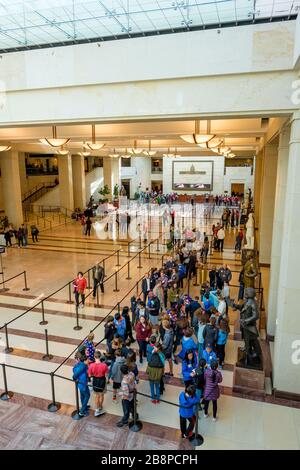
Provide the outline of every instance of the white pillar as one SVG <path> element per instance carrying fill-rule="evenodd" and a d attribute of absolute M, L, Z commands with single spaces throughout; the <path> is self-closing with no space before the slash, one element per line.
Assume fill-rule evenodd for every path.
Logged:
<path fill-rule="evenodd" d="M 255 160 L 255 173 L 254 194 L 254 204 L 255 224 L 255 228 L 259 228 L 260 214 L 260 200 L 261 192 L 262 172 L 262 168 L 263 152 L 261 151 L 256 155 Z"/>
<path fill-rule="evenodd" d="M 72 167 L 73 183 L 73 187 L 74 207 L 77 208 L 84 209 L 87 203 L 86 198 L 86 192 L 85 169 L 85 165 L 84 156 L 78 155 L 72 155 Z"/>
<path fill-rule="evenodd" d="M 266 144 L 264 154 L 261 193 L 259 232 L 259 258 L 260 264 L 269 265 L 271 260 L 272 234 L 273 223 L 276 180 L 278 153 L 278 144 Z"/>
<path fill-rule="evenodd" d="M 1 164 L 1 179 L 5 214 L 13 225 L 17 228 L 23 223 L 23 211 L 22 207 L 21 184 L 20 179 L 19 156 L 17 151 L 2 152 L 0 160 Z"/>
<path fill-rule="evenodd" d="M 267 316 L 267 332 L 269 336 L 275 336 L 275 326 L 277 314 L 278 298 L 278 288 L 280 268 L 280 263 L 282 244 L 282 240 L 285 221 L 285 202 L 287 183 L 287 177 L 289 150 L 290 127 L 284 127 L 280 134 L 278 154 L 278 160 L 276 186 L 275 206 L 274 213 L 273 230 L 272 243 L 271 262 L 270 279 L 269 294 Z"/>
<path fill-rule="evenodd" d="M 72 158 L 70 154 L 66 155 L 58 155 L 59 181 L 60 203 L 61 208 L 69 209 L 67 210 L 72 211 L 74 210 L 73 182 L 72 171 Z"/>
<path fill-rule="evenodd" d="M 300 199 L 300 110 L 293 115 L 291 126 L 291 134 L 289 150 L 289 157 L 287 179 L 287 185 L 284 214 L 284 226 L 282 244 L 279 280 L 278 299 L 278 314 L 276 322 L 274 359 L 273 368 L 274 388 L 278 391 L 300 394 L 300 317 L 299 313 L 300 303 L 300 280 L 299 276 L 300 256 L 299 244 L 300 234 L 300 219 L 299 215 Z"/>
<path fill-rule="evenodd" d="M 110 190 L 111 197 L 113 197 L 113 190 L 116 183 L 120 186 L 121 182 L 120 174 L 120 157 L 116 158 L 104 157 L 103 160 L 103 169 L 104 185 L 108 186 Z"/>

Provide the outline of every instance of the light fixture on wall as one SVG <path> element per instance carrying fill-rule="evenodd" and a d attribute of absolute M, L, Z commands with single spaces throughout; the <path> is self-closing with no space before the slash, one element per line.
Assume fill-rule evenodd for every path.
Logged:
<path fill-rule="evenodd" d="M 236 155 L 233 153 L 231 152 L 226 155 L 225 154 L 225 158 L 234 158 Z"/>
<path fill-rule="evenodd" d="M 4 146 L 0 146 L 0 152 L 2 152 L 9 151 L 12 147 L 10 145 L 6 145 Z"/>
<path fill-rule="evenodd" d="M 134 144 L 133 148 L 129 150 L 129 153 L 133 155 L 134 156 L 141 155 L 144 151 L 144 149 L 140 148 L 137 147 L 137 142 L 138 141 L 134 140 Z"/>
<path fill-rule="evenodd" d="M 90 142 L 86 142 L 85 147 L 90 149 L 91 150 L 99 150 L 103 148 L 105 144 L 104 143 L 100 143 L 96 141 L 95 124 L 92 124 L 92 141 Z"/>
<path fill-rule="evenodd" d="M 144 155 L 151 157 L 155 155 L 158 152 L 154 150 L 151 150 L 151 140 L 149 140 L 148 150 L 145 150 L 143 151 Z"/>
<path fill-rule="evenodd" d="M 200 120 L 195 120 L 195 131 L 193 134 L 179 136 L 185 141 L 192 144 L 196 144 L 201 146 L 201 145 L 209 143 L 213 139 L 217 136 L 216 135 L 211 133 L 211 125 L 210 121 L 207 121 L 207 133 L 203 135 L 200 131 Z"/>
<path fill-rule="evenodd" d="M 60 155 L 65 156 L 69 154 L 69 150 L 64 148 L 62 145 L 61 148 L 57 150 L 57 153 Z"/>
<path fill-rule="evenodd" d="M 121 155 L 117 153 L 116 153 L 115 149 L 113 149 L 113 153 L 109 154 L 109 157 L 112 158 L 117 158 Z"/>
<path fill-rule="evenodd" d="M 48 145 L 52 147 L 60 147 L 68 143 L 70 139 L 68 137 L 67 139 L 63 138 L 57 138 L 57 133 L 56 126 L 52 126 L 52 138 L 48 138 L 40 139 L 40 142 L 44 144 Z"/>
<path fill-rule="evenodd" d="M 90 156 L 91 154 L 91 152 L 86 150 L 85 151 L 86 145 L 86 143 L 83 143 L 83 150 L 80 152 L 78 152 L 79 155 L 85 157 Z"/>

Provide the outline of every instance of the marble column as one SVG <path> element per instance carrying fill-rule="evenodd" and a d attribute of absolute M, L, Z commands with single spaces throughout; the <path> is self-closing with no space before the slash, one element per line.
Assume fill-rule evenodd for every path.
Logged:
<path fill-rule="evenodd" d="M 261 151 L 256 155 L 255 160 L 255 171 L 254 192 L 254 209 L 255 221 L 255 225 L 256 229 L 259 225 L 260 215 L 260 202 L 261 188 L 262 172 L 262 168 L 263 152 Z"/>
<path fill-rule="evenodd" d="M 260 198 L 259 232 L 259 259 L 260 263 L 269 265 L 271 261 L 272 233 L 274 213 L 275 194 L 278 154 L 278 142 L 277 139 L 274 143 L 266 144 L 264 152 L 262 167 L 261 200 Z"/>
<path fill-rule="evenodd" d="M 104 185 L 108 186 L 110 190 L 111 198 L 113 198 L 113 191 L 115 184 L 121 185 L 120 161 L 120 157 L 116 158 L 104 157 L 103 160 L 103 169 Z"/>
<path fill-rule="evenodd" d="M 25 154 L 24 152 L 19 152 L 19 161 L 20 175 L 21 191 L 22 197 L 28 190 L 28 179 L 26 173 Z"/>
<path fill-rule="evenodd" d="M 74 210 L 74 201 L 73 188 L 72 165 L 72 158 L 70 154 L 66 155 L 58 155 L 59 182 L 60 207 L 72 211 Z"/>
<path fill-rule="evenodd" d="M 285 202 L 287 183 L 287 177 L 289 150 L 290 127 L 284 127 L 281 132 L 279 138 L 278 159 L 277 172 L 276 187 L 275 204 L 273 226 L 271 261 L 269 293 L 267 316 L 267 332 L 269 336 L 274 336 L 277 313 L 278 299 L 278 289 L 280 266 L 280 261 L 282 245 L 282 241 L 285 219 Z"/>
<path fill-rule="evenodd" d="M 291 133 L 289 149 L 289 155 L 284 216 L 284 225 L 282 241 L 278 296 L 278 304 L 275 336 L 273 370 L 273 386 L 278 391 L 293 394 L 300 394 L 300 317 L 299 313 L 300 299 L 300 284 L 299 280 L 300 264 L 300 251 L 299 247 L 300 231 L 300 220 L 299 216 L 300 198 L 300 110 L 292 116 Z"/>
<path fill-rule="evenodd" d="M 20 176 L 19 159 L 19 155 L 17 151 L 11 151 L 7 152 L 0 153 L 1 171 L 1 181 L 5 214 L 13 225 L 17 228 L 23 223 L 23 213 L 22 204 L 21 185 Z"/>
<path fill-rule="evenodd" d="M 72 155 L 72 165 L 73 185 L 73 189 L 74 207 L 77 207 L 81 209 L 85 208 L 87 203 L 86 198 L 86 188 L 85 169 L 85 165 L 84 156 L 78 155 Z"/>

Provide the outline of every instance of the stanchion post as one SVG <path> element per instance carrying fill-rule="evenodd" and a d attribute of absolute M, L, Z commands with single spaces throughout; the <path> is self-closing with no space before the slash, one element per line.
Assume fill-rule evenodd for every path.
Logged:
<path fill-rule="evenodd" d="M 68 286 L 68 292 L 69 298 L 67 302 L 68 304 L 72 304 L 72 300 L 71 289 L 71 283 L 69 283 Z"/>
<path fill-rule="evenodd" d="M 9 342 L 8 333 L 7 324 L 4 325 L 5 329 L 6 345 L 6 347 L 4 351 L 7 354 L 12 353 L 14 349 L 9 346 Z"/>
<path fill-rule="evenodd" d="M 118 285 L 118 274 L 116 270 L 115 275 L 115 289 L 112 291 L 116 292 L 119 292 Z"/>
<path fill-rule="evenodd" d="M 78 331 L 82 329 L 82 326 L 79 325 L 79 317 L 78 306 L 77 304 L 75 308 L 76 314 L 76 325 L 73 329 L 76 331 Z"/>
<path fill-rule="evenodd" d="M 195 447 L 201 446 L 204 442 L 204 438 L 198 433 L 199 423 L 199 403 L 197 403 L 196 408 L 196 414 L 195 431 L 194 436 L 189 439 L 190 443 Z"/>
<path fill-rule="evenodd" d="M 91 289 L 91 285 L 90 272 L 90 268 L 88 271 L 88 289 Z"/>
<path fill-rule="evenodd" d="M 13 392 L 9 391 L 8 390 L 6 372 L 6 365 L 4 364 L 2 364 L 3 378 L 4 388 L 4 392 L 0 395 L 0 399 L 4 401 L 6 401 L 13 397 Z"/>
<path fill-rule="evenodd" d="M 105 268 L 105 259 L 103 259 L 102 262 L 103 263 L 104 277 L 106 277 L 105 271 L 106 273 Z"/>
<path fill-rule="evenodd" d="M 117 262 L 116 267 L 122 266 L 120 264 L 120 250 L 119 250 L 116 252 L 117 256 Z"/>
<path fill-rule="evenodd" d="M 132 279 L 130 275 L 130 260 L 127 264 L 127 278 L 125 279 L 129 280 Z"/>
<path fill-rule="evenodd" d="M 128 242 L 128 257 L 130 257 L 130 243 L 132 242 Z"/>
<path fill-rule="evenodd" d="M 30 289 L 28 288 L 27 281 L 27 274 L 25 270 L 24 273 L 24 286 L 23 291 L 29 291 Z"/>
<path fill-rule="evenodd" d="M 136 294 L 138 297 L 139 293 L 139 280 L 136 284 Z"/>
<path fill-rule="evenodd" d="M 119 315 L 120 313 L 120 301 L 117 306 L 117 309 Z"/>
<path fill-rule="evenodd" d="M 42 321 L 38 323 L 41 325 L 47 325 L 48 323 L 49 322 L 45 320 L 45 314 L 44 305 L 44 301 L 41 302 L 42 314 Z"/>
<path fill-rule="evenodd" d="M 79 413 L 80 409 L 79 408 L 79 396 L 77 382 L 73 382 L 75 383 L 75 393 L 76 405 L 76 409 L 72 412 L 71 416 L 73 420 L 80 420 L 81 418 L 80 414 Z"/>
<path fill-rule="evenodd" d="M 138 264 L 137 268 L 140 269 L 142 268 L 141 261 L 141 251 L 139 251 L 139 266 Z"/>
<path fill-rule="evenodd" d="M 159 238 L 157 238 L 157 245 L 156 252 L 160 252 L 159 243 Z"/>
<path fill-rule="evenodd" d="M 148 246 L 148 259 L 151 259 L 151 246 L 152 242 L 150 242 Z"/>
<path fill-rule="evenodd" d="M 51 360 L 53 359 L 53 355 L 49 354 L 49 350 L 48 337 L 48 331 L 49 330 L 45 329 L 45 340 L 46 350 L 46 354 L 41 358 L 44 360 Z"/>
<path fill-rule="evenodd" d="M 51 387 L 52 401 L 48 406 L 48 411 L 50 412 L 54 412 L 58 411 L 61 407 L 61 404 L 55 401 L 55 395 L 54 376 L 54 372 L 51 372 L 50 375 L 51 383 Z"/>
<path fill-rule="evenodd" d="M 138 420 L 137 407 L 137 401 L 136 397 L 137 393 L 135 389 L 134 392 L 134 405 L 133 416 L 133 420 L 129 425 L 129 429 L 134 432 L 138 432 L 142 429 L 143 425 L 141 421 Z"/>
<path fill-rule="evenodd" d="M 99 301 L 99 286 L 97 283 L 96 288 L 96 307 L 99 307 L 100 306 Z"/>
<path fill-rule="evenodd" d="M 211 239 L 210 244 L 210 250 L 209 254 L 212 255 L 213 253 L 213 243 Z"/>
<path fill-rule="evenodd" d="M 139 232 L 139 249 L 143 248 L 142 247 L 141 238 L 141 232 Z"/>
<path fill-rule="evenodd" d="M 194 286 L 199 286 L 200 284 L 198 282 L 198 272 L 199 268 L 197 267 L 196 266 L 196 270 L 195 281 Z"/>

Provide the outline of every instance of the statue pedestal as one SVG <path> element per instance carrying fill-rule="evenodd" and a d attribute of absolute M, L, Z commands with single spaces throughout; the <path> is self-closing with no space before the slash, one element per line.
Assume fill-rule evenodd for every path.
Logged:
<path fill-rule="evenodd" d="M 255 368 L 255 366 L 250 366 L 244 367 L 243 362 L 244 354 L 240 347 L 238 350 L 238 361 L 234 368 L 233 381 L 233 391 L 239 393 L 251 396 L 251 395 L 258 396 L 265 396 L 265 372 L 263 369 Z"/>

